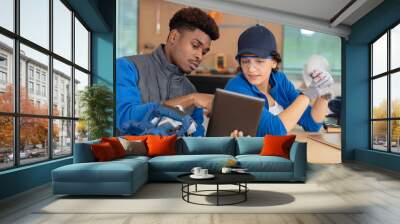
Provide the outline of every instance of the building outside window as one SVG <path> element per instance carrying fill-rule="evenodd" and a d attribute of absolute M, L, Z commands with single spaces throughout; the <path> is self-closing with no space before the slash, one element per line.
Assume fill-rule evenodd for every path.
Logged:
<path fill-rule="evenodd" d="M 10 21 L 18 21 L 16 30 L 0 23 L 1 27 L 7 29 L 7 32 L 0 29 L 0 83 L 5 83 L 13 88 L 0 90 L 0 121 L 2 128 L 0 135 L 0 170 L 8 169 L 61 157 L 72 155 L 72 148 L 76 136 L 83 140 L 87 139 L 85 127 L 75 128 L 80 114 L 74 114 L 72 108 L 64 110 L 66 105 L 72 105 L 80 100 L 75 89 L 68 88 L 60 89 L 57 78 L 63 80 L 65 85 L 71 86 L 75 83 L 81 83 L 81 75 L 90 80 L 90 33 L 87 27 L 75 14 L 67 2 L 60 0 L 36 0 L 34 1 L 19 1 L 19 13 L 10 12 L 13 17 Z M 18 57 L 19 73 L 17 77 L 19 81 L 19 88 L 15 88 L 13 69 L 16 64 L 13 60 L 15 52 Z M 65 96 L 63 108 L 52 106 L 53 110 L 49 110 L 51 96 L 55 104 L 59 94 Z M 2 5 L 12 4 L 6 9 L 12 9 L 14 6 L 13 1 L 5 1 Z M 49 91 L 50 78 L 53 78 L 53 89 Z M 18 113 L 13 110 L 15 104 L 21 109 Z M 63 59 L 58 62 L 53 56 L 55 54 Z M 33 138 L 30 133 L 34 132 L 41 133 Z M 18 133 L 13 133 L 14 125 L 17 125 Z M 74 74 L 79 72 L 79 77 L 74 79 Z M 19 51 L 14 50 L 17 43 Z M 75 61 L 72 60 L 72 55 L 75 55 Z M 15 94 L 18 89 L 21 94 Z M 75 42 L 75 49 L 71 44 Z M 88 81 L 85 85 L 91 85 Z M 14 99 L 14 95 L 20 96 Z M 53 70 L 53 74 L 48 73 Z"/>
<path fill-rule="evenodd" d="M 42 84 L 42 96 L 44 96 L 45 98 L 46 94 L 46 86 L 43 86 Z"/>
<path fill-rule="evenodd" d="M 43 72 L 41 76 L 42 78 L 42 82 L 44 82 L 45 84 L 46 80 L 46 74 L 44 73 Z"/>
<path fill-rule="evenodd" d="M 0 71 L 0 83 L 4 85 L 7 83 L 7 75 L 4 71 Z"/>
<path fill-rule="evenodd" d="M 0 91 L 4 91 L 6 87 L 7 83 L 7 56 L 3 54 L 0 54 Z"/>
<path fill-rule="evenodd" d="M 58 103 L 58 89 L 56 89 L 55 88 L 54 93 L 53 103 L 56 104 Z"/>
<path fill-rule="evenodd" d="M 4 71 L 0 71 L 0 84 L 5 85 L 7 84 L 7 75 Z"/>
<path fill-rule="evenodd" d="M 32 81 L 29 81 L 28 84 L 28 93 L 30 94 L 34 94 L 34 85 Z"/>
<path fill-rule="evenodd" d="M 393 153 L 400 153 L 400 91 L 397 89 L 400 84 L 400 24 L 397 24 L 389 29 L 370 44 L 371 65 L 370 84 L 371 88 L 370 93 L 371 98 L 370 103 L 371 107 L 370 122 L 371 141 L 370 143 L 371 149 Z"/>
<path fill-rule="evenodd" d="M 6 68 L 7 66 L 7 56 L 3 54 L 0 54 L 0 67 Z"/>
<path fill-rule="evenodd" d="M 39 81 L 40 81 L 40 70 L 37 69 L 36 72 L 36 80 Z"/>
<path fill-rule="evenodd" d="M 32 80 L 34 79 L 34 70 L 32 66 L 29 66 L 28 75 L 29 73 L 29 79 Z"/>
<path fill-rule="evenodd" d="M 40 90 L 41 92 L 40 88 L 40 84 L 36 84 L 36 95 L 38 95 L 38 97 L 41 93 Z"/>

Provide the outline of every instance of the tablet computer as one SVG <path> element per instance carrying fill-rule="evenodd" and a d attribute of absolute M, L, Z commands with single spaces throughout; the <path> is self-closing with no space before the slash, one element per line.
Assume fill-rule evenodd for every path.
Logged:
<path fill-rule="evenodd" d="M 259 122 L 265 102 L 265 100 L 260 98 L 250 96 L 234 92 L 221 89 L 216 89 L 212 110 L 207 130 L 206 136 L 212 137 L 221 136 L 229 136 L 233 130 L 243 131 L 244 135 L 256 136 Z"/>

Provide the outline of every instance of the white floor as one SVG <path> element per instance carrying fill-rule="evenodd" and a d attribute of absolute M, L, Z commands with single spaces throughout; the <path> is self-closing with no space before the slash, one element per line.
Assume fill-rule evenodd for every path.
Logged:
<path fill-rule="evenodd" d="M 361 202 L 366 205 L 360 213 L 352 214 L 345 213 L 329 214 L 317 214 L 313 213 L 301 214 L 40 214 L 34 213 L 43 203 L 50 202 L 54 200 L 49 186 L 44 186 L 8 199 L 0 202 L 0 223 L 27 223 L 31 224 L 68 223 L 107 223 L 126 224 L 130 223 L 151 224 L 160 223 L 164 224 L 169 223 L 173 224 L 184 223 L 214 224 L 225 223 L 233 224 L 242 223 L 250 224 L 255 223 L 303 223 L 307 224 L 311 223 L 363 223 L 396 224 L 400 223 L 400 175 L 398 174 L 356 163 L 343 163 L 345 164 L 327 165 L 311 164 L 309 172 L 308 183 L 316 184 L 321 186 L 345 200 L 353 200 L 356 202 Z"/>

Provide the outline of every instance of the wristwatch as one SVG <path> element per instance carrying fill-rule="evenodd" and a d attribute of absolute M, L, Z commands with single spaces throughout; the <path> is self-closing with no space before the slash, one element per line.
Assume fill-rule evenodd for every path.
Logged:
<path fill-rule="evenodd" d="M 179 111 L 184 112 L 184 107 L 181 105 L 175 105 L 175 109 L 176 107 Z"/>
<path fill-rule="evenodd" d="M 332 94 L 330 93 L 328 93 L 319 97 L 323 98 L 322 99 L 328 100 L 332 99 Z"/>
<path fill-rule="evenodd" d="M 301 91 L 300 90 L 299 95 L 303 95 L 307 97 L 308 99 L 309 97 L 310 102 L 312 100 L 309 96 L 305 95 L 303 91 Z"/>

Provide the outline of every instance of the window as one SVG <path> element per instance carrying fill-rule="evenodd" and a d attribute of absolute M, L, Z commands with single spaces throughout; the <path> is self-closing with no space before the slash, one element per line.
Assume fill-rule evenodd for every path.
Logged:
<path fill-rule="evenodd" d="M 0 67 L 5 68 L 7 67 L 7 56 L 5 55 L 0 55 Z"/>
<path fill-rule="evenodd" d="M 13 39 L 5 36 L 0 33 L 0 77 L 1 75 L 0 82 L 0 113 L 12 113 L 14 110 L 14 80 L 13 75 L 14 77 L 13 67 L 11 64 L 13 60 L 12 59 L 14 56 L 13 52 L 14 50 L 14 46 Z M 4 15 L 1 15 L 3 12 L 3 8 L 0 8 L 0 17 L 0 21 Z M 0 1 L 0 6 L 7 2 Z M 0 140 L 0 150 L 3 144 Z M 1 117 L 1 119 L 5 119 L 8 121 L 5 117 Z M 1 168 L 1 159 L 0 161 L 0 170 Z M 12 145 L 7 143 L 6 145 Z M 0 119 L 0 124 L 2 121 Z M 1 134 L 0 137 L 1 140 Z"/>
<path fill-rule="evenodd" d="M 294 83 L 297 88 L 301 87 L 303 80 L 303 70 L 305 65 L 310 57 L 315 54 L 320 55 L 326 58 L 330 66 L 332 75 L 335 82 L 333 88 L 332 88 L 334 96 L 341 96 L 341 39 L 338 37 L 326 34 L 303 29 L 301 29 L 285 25 L 283 28 L 284 30 L 283 53 L 283 57 L 282 61 L 283 65 L 283 71 L 292 82 Z"/>
<path fill-rule="evenodd" d="M 36 76 L 35 76 L 37 81 L 40 81 L 40 70 L 36 69 Z"/>
<path fill-rule="evenodd" d="M 15 119 L 11 116 L 5 116 L 0 114 L 0 121 L 1 125 L 0 134 L 2 137 L 0 141 L 0 170 L 10 168 L 14 166 L 14 144 L 13 119 Z"/>
<path fill-rule="evenodd" d="M 54 68 L 54 72 L 53 70 L 54 75 L 54 79 L 53 88 L 55 94 L 53 98 L 53 103 L 57 104 L 59 103 L 58 98 L 60 93 L 60 99 L 63 104 L 64 102 L 64 96 L 70 96 L 72 95 L 72 90 L 70 89 L 65 89 L 64 85 L 67 83 L 72 84 L 72 70 L 71 66 L 69 66 L 55 59 L 53 60 Z M 70 106 L 66 108 L 65 115 L 68 116 L 72 116 L 72 109 Z M 53 114 L 59 114 L 60 112 L 58 107 L 56 110 L 53 110 Z M 72 105 L 72 99 L 73 98 L 69 97 L 68 101 L 68 105 Z"/>
<path fill-rule="evenodd" d="M 400 84 L 400 62 L 399 58 L 400 42 L 400 24 L 387 31 L 370 44 L 371 62 L 371 73 L 370 77 L 371 87 L 370 93 L 371 97 L 371 113 L 370 118 L 371 130 L 371 149 L 395 153 L 400 153 L 400 93 L 397 88 Z"/>
<path fill-rule="evenodd" d="M 11 31 L 14 31 L 14 25 L 13 21 L 14 15 L 14 0 L 1 0 L 0 3 L 0 26 Z"/>
<path fill-rule="evenodd" d="M 55 53 L 71 61 L 72 35 L 72 25 L 71 21 L 72 17 L 72 12 L 59 0 L 53 0 L 53 23 L 54 49 L 53 49 Z"/>
<path fill-rule="evenodd" d="M 58 120 L 53 120 L 53 136 L 55 136 L 53 139 L 54 150 L 53 151 L 53 157 L 59 157 L 72 154 L 71 153 L 72 138 L 72 124 L 71 120 L 64 120 L 56 119 Z"/>
<path fill-rule="evenodd" d="M 80 99 L 80 92 L 84 90 L 87 85 L 88 87 L 89 83 L 89 75 L 78 70 L 76 70 L 75 73 L 75 112 L 75 116 L 78 117 L 80 116 L 81 112 L 81 108 L 79 107 Z"/>
<path fill-rule="evenodd" d="M 83 68 L 85 69 L 89 69 L 89 33 L 87 30 L 80 21 L 76 18 L 75 19 L 75 62 Z"/>
<path fill-rule="evenodd" d="M 118 58 L 124 56 L 132 55 L 137 54 L 138 22 L 138 0 L 117 0 L 117 21 L 116 40 L 117 38 L 116 45 L 116 57 Z"/>
<path fill-rule="evenodd" d="M 54 106 L 58 105 L 58 90 L 56 89 L 54 90 L 53 99 L 53 104 Z M 56 110 L 53 110 L 53 114 L 54 112 Z"/>
<path fill-rule="evenodd" d="M 28 92 L 29 94 L 33 94 L 34 92 L 34 85 L 32 81 L 29 81 L 28 84 Z"/>
<path fill-rule="evenodd" d="M 29 66 L 29 72 L 28 70 L 29 79 L 32 80 L 34 79 L 34 74 L 33 67 L 31 66 Z"/>
<path fill-rule="evenodd" d="M 86 139 L 86 126 L 75 128 L 80 114 L 74 114 L 76 101 L 78 99 L 76 87 L 89 84 L 91 74 L 90 67 L 90 32 L 87 27 L 77 16 L 67 1 L 57 0 L 0 0 L 0 26 L 5 29 L 0 29 L 0 83 L 7 82 L 7 88 L 0 89 L 0 170 L 10 169 L 29 164 L 41 162 L 65 156 L 72 155 L 77 129 L 82 139 Z M 15 88 L 14 77 L 17 77 L 18 88 Z M 18 3 L 19 7 L 14 8 L 14 2 Z M 18 132 L 14 133 L 15 125 Z M 14 9 L 20 10 L 14 14 Z M 19 62 L 13 59 L 19 57 Z M 19 109 L 14 112 L 14 107 Z M 20 22 L 14 24 L 14 20 Z M 14 91 L 19 91 L 17 95 Z"/>
<path fill-rule="evenodd" d="M 36 95 L 40 95 L 40 84 L 36 84 Z"/>
<path fill-rule="evenodd" d="M 7 62 L 7 56 L 4 54 L 0 53 L 0 86 L 1 84 L 0 89 L 1 87 L 0 91 L 5 91 L 5 88 L 7 84 Z"/>
<path fill-rule="evenodd" d="M 0 72 L 0 84 L 2 85 L 6 85 L 7 83 L 7 74 L 5 72 L 1 71 Z"/>
<path fill-rule="evenodd" d="M 44 13 L 49 11 L 49 0 L 34 0 L 36 1 L 28 0 L 20 0 L 20 31 L 22 36 L 43 47 L 47 49 L 49 48 L 49 13 Z"/>
<path fill-rule="evenodd" d="M 46 86 L 42 85 L 42 96 L 46 97 Z"/>

